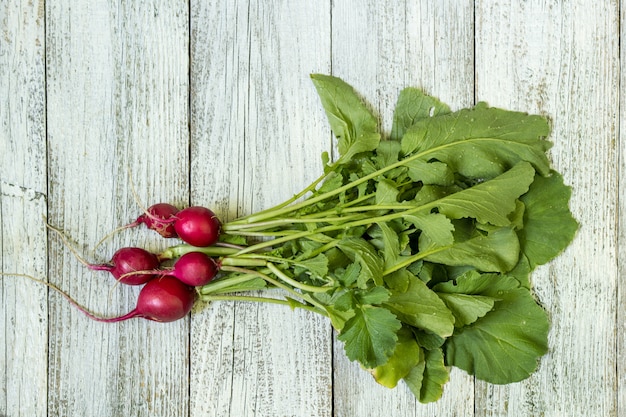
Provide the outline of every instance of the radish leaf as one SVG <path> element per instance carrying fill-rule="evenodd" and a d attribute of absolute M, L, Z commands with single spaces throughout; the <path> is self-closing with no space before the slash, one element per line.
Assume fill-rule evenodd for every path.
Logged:
<path fill-rule="evenodd" d="M 347 162 L 357 154 L 363 152 L 374 150 L 380 141 L 380 135 L 377 131 L 377 120 L 365 106 L 352 87 L 340 79 L 335 77 L 315 73 L 311 78 L 318 92 L 333 132 L 338 140 L 338 148 L 342 162 Z"/>
<path fill-rule="evenodd" d="M 522 287 L 516 279 L 504 275 L 471 273 L 467 279 L 475 285 L 474 294 L 497 299 L 492 310 L 472 324 L 460 329 L 445 342 L 445 352 L 448 363 L 463 369 L 479 378 L 488 382 L 499 384 L 514 382 L 527 378 L 537 367 L 538 358 L 547 352 L 547 339 L 549 324 L 546 312 L 539 306 L 526 288 Z M 441 285 L 449 289 L 450 285 Z"/>
<path fill-rule="evenodd" d="M 338 339 L 344 342 L 344 346 L 347 357 L 351 360 L 356 360 L 367 368 L 374 368 L 385 363 L 394 351 L 397 339 L 397 331 L 401 328 L 401 323 L 388 309 L 369 305 L 362 305 L 357 308 L 353 317 L 347 320 Z"/>
<path fill-rule="evenodd" d="M 395 141 L 400 140 L 406 131 L 418 121 L 425 118 L 450 113 L 449 107 L 434 97 L 428 95 L 418 89 L 409 87 L 402 90 L 399 95 L 394 113 L 391 139 Z"/>

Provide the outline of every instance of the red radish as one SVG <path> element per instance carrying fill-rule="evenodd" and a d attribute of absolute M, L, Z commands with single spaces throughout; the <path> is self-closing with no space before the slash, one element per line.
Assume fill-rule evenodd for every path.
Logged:
<path fill-rule="evenodd" d="M 117 317 L 107 318 L 96 315 L 81 305 L 68 294 L 51 283 L 39 279 L 27 274 L 9 273 L 2 273 L 1 275 L 24 277 L 47 286 L 60 294 L 79 310 L 91 319 L 102 322 L 118 322 L 137 317 L 159 322 L 168 322 L 175 321 L 184 317 L 190 312 L 197 298 L 197 294 L 193 287 L 188 286 L 175 278 L 167 276 L 156 278 L 150 281 L 140 290 L 136 307 L 127 314 Z"/>
<path fill-rule="evenodd" d="M 133 222 L 117 228 L 101 239 L 95 246 L 97 248 L 106 240 L 119 231 L 135 227 L 143 223 L 150 229 L 154 230 L 162 236 L 166 238 L 173 238 L 178 237 L 174 228 L 175 215 L 180 210 L 173 205 L 166 203 L 159 203 L 149 207 L 148 209 Z"/>
<path fill-rule="evenodd" d="M 203 253 L 199 252 L 190 252 L 183 255 L 176 261 L 172 270 L 168 275 L 174 276 L 184 283 L 193 286 L 201 286 L 209 283 L 216 275 L 218 271 L 218 264 L 214 259 Z"/>
<path fill-rule="evenodd" d="M 218 241 L 221 229 L 221 224 L 214 212 L 206 208 L 198 206 L 192 206 L 179 211 L 176 215 L 176 220 L 174 224 L 175 231 L 181 239 L 192 246 L 201 247 L 205 247 L 213 245 Z"/>
<path fill-rule="evenodd" d="M 172 268 L 149 270 L 141 270 L 127 273 L 121 277 L 122 281 L 135 275 L 148 274 L 154 274 L 160 276 L 171 276 L 190 286 L 203 286 L 213 280 L 219 269 L 219 265 L 214 259 L 202 252 L 188 252 L 180 257 L 174 264 Z"/>
<path fill-rule="evenodd" d="M 148 271 L 153 270 L 159 267 L 160 262 L 157 256 L 141 248 L 133 247 L 125 247 L 116 251 L 112 258 L 110 263 L 104 264 L 86 264 L 89 269 L 96 270 L 104 270 L 110 272 L 119 282 L 130 285 L 140 285 L 146 283 L 156 275 L 153 273 L 140 273 L 136 274 L 133 272 L 142 271 Z"/>
<path fill-rule="evenodd" d="M 163 276 L 149 281 L 141 290 L 138 297 L 136 308 L 124 315 L 118 317 L 108 318 L 104 318 L 96 316 L 74 303 L 82 312 L 92 319 L 103 322 L 118 322 L 137 317 L 159 322 L 170 322 L 178 320 L 186 316 L 191 310 L 196 299 L 197 294 L 193 288 L 183 283 L 176 278 L 168 276 Z"/>
<path fill-rule="evenodd" d="M 177 235 L 174 226 L 175 216 L 180 210 L 176 207 L 167 203 L 159 203 L 149 207 L 145 213 L 138 217 L 136 221 L 124 227 L 133 227 L 143 223 L 150 229 L 154 230 L 162 236 L 166 238 L 175 238 Z"/>

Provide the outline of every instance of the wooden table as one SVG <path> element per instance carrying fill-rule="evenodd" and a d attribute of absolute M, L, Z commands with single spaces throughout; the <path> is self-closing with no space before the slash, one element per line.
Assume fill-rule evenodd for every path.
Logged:
<path fill-rule="evenodd" d="M 0 266 L 4 272 L 26 273 L 50 281 L 96 312 L 112 316 L 132 309 L 138 288 L 115 287 L 107 274 L 88 271 L 44 224 L 42 216 L 67 234 L 80 253 L 94 261 L 105 261 L 121 245 L 135 245 L 158 251 L 169 244 L 143 228 L 120 233 L 92 252 L 95 243 L 113 228 L 134 219 L 140 212 L 131 191 L 129 173 L 142 203 L 168 202 L 211 206 L 224 220 L 265 208 L 291 196 L 321 172 L 320 152 L 332 149 L 333 139 L 308 74 L 333 73 L 355 86 L 381 118 L 383 132 L 389 132 L 397 93 L 405 86 L 419 86 L 457 109 L 484 99 L 492 105 L 548 115 L 553 126 L 551 160 L 574 190 L 571 209 L 582 226 L 574 243 L 560 258 L 534 273 L 535 294 L 551 316 L 550 350 L 531 379 L 508 386 L 488 385 L 454 369 L 441 401 L 428 405 L 419 404 L 404 385 L 392 390 L 378 386 L 366 372 L 347 360 L 326 319 L 280 306 L 222 302 L 196 308 L 189 318 L 169 325 L 137 320 L 109 325 L 90 321 L 55 292 L 38 283 L 9 275 L 0 279 L 0 416 L 233 416 L 626 416 L 626 370 L 623 359 L 626 297 L 623 291 L 626 262 L 625 192 L 626 152 L 620 129 L 625 119 L 620 37 L 626 25 L 620 2 L 607 0 L 449 1 L 157 1 L 13 0 L 0 4 Z"/>

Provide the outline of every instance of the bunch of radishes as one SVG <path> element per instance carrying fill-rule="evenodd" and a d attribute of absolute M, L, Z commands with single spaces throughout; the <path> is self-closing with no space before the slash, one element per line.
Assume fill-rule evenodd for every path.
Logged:
<path fill-rule="evenodd" d="M 118 282 L 129 285 L 144 285 L 139 294 L 136 308 L 123 316 L 111 318 L 98 317 L 80 308 L 92 319 L 107 322 L 114 322 L 136 317 L 162 322 L 168 322 L 180 319 L 189 313 L 197 297 L 195 287 L 207 284 L 217 275 L 219 264 L 211 257 L 200 251 L 192 251 L 180 256 L 172 266 L 163 266 L 161 257 L 139 247 L 127 247 L 117 250 L 108 264 L 86 264 L 91 270 L 104 270 L 110 272 Z M 213 245 L 218 241 L 221 229 L 221 222 L 211 210 L 198 206 L 189 207 L 181 210 L 167 203 L 159 203 L 150 207 L 134 222 L 124 227 L 132 227 L 143 224 L 167 238 L 179 238 L 188 244 L 199 248 Z"/>

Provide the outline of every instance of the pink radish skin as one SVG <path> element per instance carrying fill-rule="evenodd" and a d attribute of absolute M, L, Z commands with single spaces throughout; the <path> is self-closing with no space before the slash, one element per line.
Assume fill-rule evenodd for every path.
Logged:
<path fill-rule="evenodd" d="M 129 227 L 133 227 L 143 223 L 150 229 L 154 230 L 165 238 L 173 238 L 178 237 L 174 227 L 175 216 L 180 210 L 176 207 L 167 203 L 159 203 L 149 207 L 145 213 L 138 217 L 136 221 L 126 226 Z"/>
<path fill-rule="evenodd" d="M 160 262 L 157 256 L 141 248 L 133 247 L 124 247 L 115 252 L 109 264 L 92 264 L 87 266 L 93 270 L 104 270 L 110 272 L 119 282 L 130 285 L 140 285 L 145 283 L 156 276 L 152 273 L 133 274 L 137 271 L 150 271 L 159 267 Z"/>
<path fill-rule="evenodd" d="M 217 263 L 214 259 L 203 253 L 199 252 L 190 252 L 181 256 L 174 265 L 173 269 L 168 275 L 174 276 L 184 283 L 193 286 L 202 286 L 209 283 L 217 274 L 219 267 Z"/>
<path fill-rule="evenodd" d="M 136 308 L 124 315 L 118 317 L 108 318 L 98 317 L 78 306 L 77 307 L 90 318 L 97 321 L 110 323 L 122 321 L 137 317 L 159 322 L 172 322 L 183 318 L 190 312 L 195 302 L 197 295 L 193 287 L 188 286 L 174 277 L 168 276 L 162 276 L 154 279 L 148 282 L 141 290 L 138 297 Z"/>
<path fill-rule="evenodd" d="M 124 279 L 137 275 L 153 274 L 159 276 L 171 276 L 190 286 L 203 286 L 213 280 L 217 274 L 220 266 L 213 258 L 201 252 L 188 252 L 180 257 L 171 268 L 158 269 L 152 270 L 143 270 L 132 272 L 121 278 Z"/>
<path fill-rule="evenodd" d="M 215 244 L 219 238 L 221 230 L 221 224 L 214 212 L 206 208 L 198 206 L 192 206 L 179 211 L 176 215 L 176 220 L 174 223 L 174 228 L 180 239 L 193 246 L 200 247 L 206 247 Z"/>

